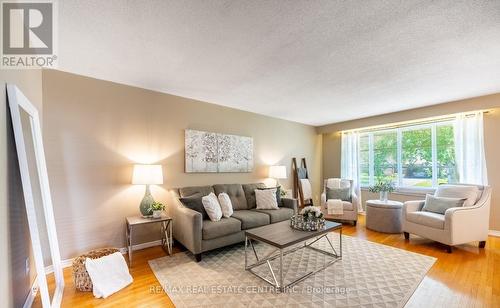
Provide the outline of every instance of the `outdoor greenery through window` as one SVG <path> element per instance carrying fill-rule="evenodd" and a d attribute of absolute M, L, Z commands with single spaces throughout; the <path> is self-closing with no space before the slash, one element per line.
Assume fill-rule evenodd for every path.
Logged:
<path fill-rule="evenodd" d="M 427 124 L 415 125 L 377 131 L 361 132 L 359 139 L 359 156 L 360 180 L 362 188 L 373 185 L 380 180 L 392 180 L 398 188 L 431 188 L 443 183 L 451 183 L 456 182 L 457 172 L 456 173 L 454 139 L 453 122 L 448 121 Z"/>

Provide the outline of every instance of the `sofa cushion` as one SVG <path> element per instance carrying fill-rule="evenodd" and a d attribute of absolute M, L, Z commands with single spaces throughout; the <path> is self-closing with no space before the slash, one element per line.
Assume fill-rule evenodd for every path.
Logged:
<path fill-rule="evenodd" d="M 233 206 L 233 210 L 238 210 L 247 209 L 247 201 L 241 184 L 215 184 L 213 188 L 217 197 L 221 193 L 226 193 L 229 197 Z"/>
<path fill-rule="evenodd" d="M 228 194 L 226 193 L 220 193 L 218 196 L 219 203 L 224 217 L 230 217 L 233 213 L 233 208 L 231 200 Z"/>
<path fill-rule="evenodd" d="M 259 189 L 255 190 L 256 202 L 256 209 L 269 210 L 277 210 L 278 208 L 278 204 L 276 196 L 276 188 L 272 189 L 266 190 L 261 190 Z"/>
<path fill-rule="evenodd" d="M 210 193 L 209 195 L 202 197 L 202 202 L 205 210 L 212 221 L 219 221 L 222 217 L 222 210 L 219 203 L 217 196 L 213 193 Z"/>
<path fill-rule="evenodd" d="M 271 190 L 276 189 L 276 198 L 278 206 L 280 206 L 282 204 L 281 197 L 281 186 L 277 186 L 275 187 L 271 187 L 259 188 L 256 189 L 260 190 Z"/>
<path fill-rule="evenodd" d="M 261 189 L 266 188 L 265 184 L 261 183 L 254 183 L 252 184 L 243 184 L 242 187 L 244 191 L 247 202 L 247 209 L 251 209 L 256 208 L 256 204 L 255 191 L 257 189 Z"/>
<path fill-rule="evenodd" d="M 408 221 L 421 225 L 422 225 L 433 228 L 440 229 L 444 229 L 445 217 L 444 215 L 430 212 L 421 211 L 419 212 L 410 212 L 406 214 L 406 217 Z"/>
<path fill-rule="evenodd" d="M 207 240 L 212 239 L 235 233 L 241 231 L 241 224 L 240 220 L 231 217 L 227 218 L 223 218 L 220 220 L 215 222 L 210 220 L 203 220 L 202 233 L 202 239 Z"/>
<path fill-rule="evenodd" d="M 253 209 L 250 211 L 254 211 L 267 214 L 270 218 L 270 223 L 274 223 L 287 220 L 290 219 L 293 214 L 294 214 L 294 210 L 289 208 L 280 207 L 279 209 L 275 210 L 261 210 Z"/>
<path fill-rule="evenodd" d="M 451 185 L 448 184 L 444 185 L 439 185 L 435 193 L 435 197 L 458 198 L 465 198 L 466 200 L 462 206 L 473 206 L 478 200 L 478 193 L 479 189 L 477 186 L 469 185 Z"/>
<path fill-rule="evenodd" d="M 179 200 L 182 204 L 188 208 L 196 211 L 201 213 L 203 217 L 203 219 L 208 219 L 208 214 L 204 208 L 202 201 L 202 199 L 203 195 L 201 193 L 197 193 L 187 197 L 183 197 L 179 198 Z"/>
<path fill-rule="evenodd" d="M 180 197 L 187 197 L 199 193 L 203 196 L 209 195 L 209 194 L 214 192 L 214 190 L 212 186 L 194 186 L 192 187 L 184 187 L 179 189 L 179 193 Z"/>
<path fill-rule="evenodd" d="M 253 228 L 265 225 L 270 224 L 270 216 L 266 214 L 251 210 L 238 210 L 233 212 L 232 218 L 235 218 L 241 221 L 241 229 L 244 230 Z"/>

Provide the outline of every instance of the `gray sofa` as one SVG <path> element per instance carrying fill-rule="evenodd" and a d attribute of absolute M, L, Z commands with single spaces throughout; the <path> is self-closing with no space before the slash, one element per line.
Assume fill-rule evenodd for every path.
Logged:
<path fill-rule="evenodd" d="M 169 206 L 169 211 L 173 219 L 173 237 L 194 254 L 197 261 L 201 261 L 201 253 L 244 241 L 244 234 L 245 230 L 282 221 L 287 220 L 297 211 L 297 199 L 282 198 L 277 210 L 256 210 L 255 189 L 266 188 L 262 182 L 254 184 L 219 184 L 211 186 L 186 187 L 176 190 L 177 195 Z M 224 192 L 228 194 L 233 205 L 234 213 L 231 217 L 222 219 L 216 222 L 210 221 L 200 208 L 194 208 L 188 201 L 193 201 L 198 204 L 198 199 L 212 192 L 218 194 Z"/>

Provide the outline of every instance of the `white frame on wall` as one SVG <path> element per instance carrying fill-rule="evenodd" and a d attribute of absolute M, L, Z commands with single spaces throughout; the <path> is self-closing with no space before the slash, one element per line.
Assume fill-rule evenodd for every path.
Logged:
<path fill-rule="evenodd" d="M 7 90 L 8 98 L 11 114 L 23 190 L 31 241 L 32 245 L 37 276 L 37 281 L 43 307 L 60 307 L 64 286 L 64 279 L 55 224 L 44 151 L 41 127 L 38 112 L 36 108 L 24 95 L 15 84 L 7 84 Z M 48 288 L 39 231 L 31 182 L 23 129 L 21 119 L 20 109 L 24 110 L 30 117 L 31 135 L 33 136 L 33 140 L 37 170 L 40 186 L 43 208 L 51 255 L 56 287 L 51 300 Z"/>

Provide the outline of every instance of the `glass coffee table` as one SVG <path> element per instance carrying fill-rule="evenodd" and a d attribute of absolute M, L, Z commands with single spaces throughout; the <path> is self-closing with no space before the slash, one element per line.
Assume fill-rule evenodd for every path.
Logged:
<path fill-rule="evenodd" d="M 318 272 L 323 270 L 334 263 L 342 259 L 342 224 L 334 222 L 326 221 L 324 228 L 316 231 L 303 231 L 292 228 L 289 221 L 285 221 L 248 230 L 245 233 L 245 269 L 275 287 L 278 291 L 282 292 L 299 282 Z M 283 275 L 283 257 L 288 254 L 295 252 L 300 249 L 311 249 L 315 251 L 326 255 L 332 258 L 319 268 L 308 272 L 301 276 L 286 284 Z M 263 257 L 259 257 L 252 240 L 261 242 L 273 247 L 274 249 Z M 327 235 L 334 230 L 338 230 L 340 239 L 337 251 Z M 254 270 L 257 267 L 266 264 L 273 279 L 268 279 Z M 331 251 L 324 250 L 311 245 L 324 238 L 328 243 Z M 277 259 L 279 257 L 279 279 L 278 279 L 270 261 Z M 256 258 L 255 263 L 249 265 L 248 254 L 249 246 Z"/>

